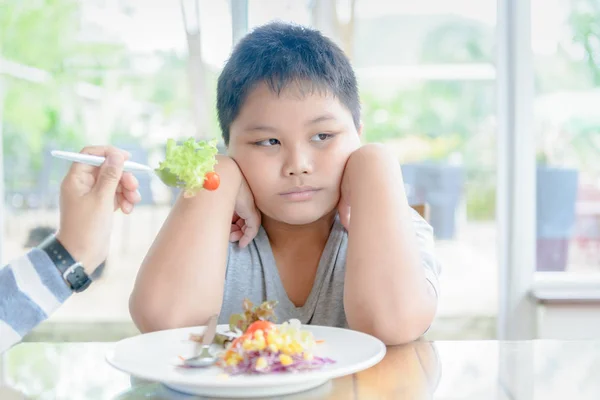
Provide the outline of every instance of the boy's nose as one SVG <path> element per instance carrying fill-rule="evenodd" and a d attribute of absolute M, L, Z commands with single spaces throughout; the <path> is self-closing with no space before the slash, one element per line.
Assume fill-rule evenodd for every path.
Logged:
<path fill-rule="evenodd" d="M 299 175 L 308 174 L 312 173 L 312 167 L 309 156 L 304 154 L 299 154 L 299 151 L 294 154 L 289 154 L 287 158 L 286 163 L 284 167 L 284 174 L 287 176 L 294 176 Z"/>
<path fill-rule="evenodd" d="M 308 166 L 301 165 L 297 165 L 293 166 L 294 165 L 287 165 L 285 169 L 285 175 L 290 176 L 308 174 L 312 171 L 311 170 Z"/>

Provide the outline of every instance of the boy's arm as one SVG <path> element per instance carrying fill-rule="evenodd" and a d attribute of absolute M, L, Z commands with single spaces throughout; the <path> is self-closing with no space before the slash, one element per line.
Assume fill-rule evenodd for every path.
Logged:
<path fill-rule="evenodd" d="M 230 229 L 236 198 L 242 179 L 242 175 L 236 163 L 229 157 L 217 156 L 218 163 L 215 169 L 221 179 L 221 184 L 216 191 L 201 190 L 195 197 L 187 198 L 180 197 L 173 208 L 143 262 L 137 277 L 134 289 L 130 298 L 130 313 L 138 328 L 144 332 L 202 324 L 212 315 L 219 312 L 222 304 Z"/>
<path fill-rule="evenodd" d="M 48 318 L 72 293 L 56 266 L 44 251 L 37 249 L 32 249 L 31 251 L 0 269 L 0 354 L 18 342 L 28 333 L 39 324 Z"/>
<path fill-rule="evenodd" d="M 349 197 L 351 213 L 344 294 L 344 307 L 350 328 L 372 334 L 390 345 L 409 342 L 419 337 L 428 329 L 435 315 L 437 303 L 437 295 L 423 263 L 429 262 L 421 257 L 420 248 L 428 242 L 432 242 L 432 238 L 417 237 L 415 232 L 412 211 L 407 203 L 400 166 L 397 160 L 381 145 L 365 145 L 352 154 L 347 163 L 342 185 L 342 197 Z"/>

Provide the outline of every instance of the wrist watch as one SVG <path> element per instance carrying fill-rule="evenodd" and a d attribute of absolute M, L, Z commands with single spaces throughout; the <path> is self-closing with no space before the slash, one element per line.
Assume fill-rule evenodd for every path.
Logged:
<path fill-rule="evenodd" d="M 74 292 L 81 292 L 89 287 L 92 281 L 84 270 L 83 266 L 80 262 L 76 262 L 71 255 L 53 234 L 41 243 L 38 247 L 46 253 L 58 269 L 66 283 L 69 285 Z"/>

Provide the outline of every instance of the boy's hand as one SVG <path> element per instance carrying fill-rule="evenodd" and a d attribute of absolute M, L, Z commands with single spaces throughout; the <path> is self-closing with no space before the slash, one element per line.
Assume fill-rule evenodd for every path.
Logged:
<path fill-rule="evenodd" d="M 237 242 L 241 248 L 246 247 L 255 237 L 261 224 L 261 215 L 255 204 L 253 195 L 245 179 L 243 177 L 235 204 L 235 210 L 232 219 L 229 242 Z"/>

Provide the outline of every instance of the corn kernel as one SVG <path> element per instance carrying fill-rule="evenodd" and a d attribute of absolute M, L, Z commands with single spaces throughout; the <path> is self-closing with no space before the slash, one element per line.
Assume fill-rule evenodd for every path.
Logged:
<path fill-rule="evenodd" d="M 254 346 L 253 345 L 252 341 L 248 339 L 244 340 L 244 341 L 242 346 L 244 350 L 252 350 Z"/>
<path fill-rule="evenodd" d="M 301 353 L 303 350 L 302 346 L 298 343 L 297 342 L 293 342 L 290 346 L 291 351 L 295 353 Z"/>
<path fill-rule="evenodd" d="M 236 363 L 234 365 L 238 363 L 243 360 L 243 358 L 239 353 L 233 352 L 228 352 L 225 357 L 227 363 L 234 362 Z"/>
<path fill-rule="evenodd" d="M 266 339 L 268 344 L 270 344 L 275 343 L 275 342 L 277 338 L 276 334 L 272 331 L 270 331 L 269 333 L 268 331 L 267 337 Z"/>
<path fill-rule="evenodd" d="M 232 357 L 232 358 L 227 359 L 226 364 L 229 366 L 236 366 L 239 362 L 236 358 Z"/>
<path fill-rule="evenodd" d="M 267 362 L 265 358 L 263 357 L 259 357 L 256 361 L 255 367 L 257 368 L 255 369 L 263 369 L 267 367 Z"/>
<path fill-rule="evenodd" d="M 260 351 L 264 350 L 266 348 L 266 344 L 264 340 L 264 339 L 260 340 L 256 340 L 254 344 L 256 349 Z"/>
<path fill-rule="evenodd" d="M 309 361 L 313 360 L 313 354 L 309 352 L 305 352 L 303 355 L 304 360 Z"/>
<path fill-rule="evenodd" d="M 289 355 L 283 354 L 282 353 L 279 357 L 280 361 L 282 365 L 287 366 L 291 365 L 293 362 L 293 360 Z"/>
<path fill-rule="evenodd" d="M 260 338 L 264 338 L 264 334 L 263 330 L 259 329 L 254 332 L 254 336 L 256 339 Z"/>
<path fill-rule="evenodd" d="M 279 350 L 277 345 L 273 343 L 270 343 L 268 347 L 270 351 L 274 353 L 278 352 L 278 350 Z"/>

